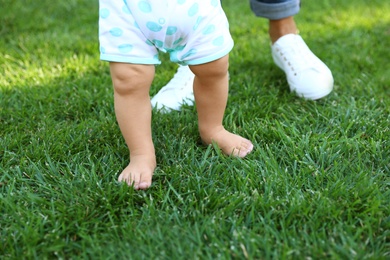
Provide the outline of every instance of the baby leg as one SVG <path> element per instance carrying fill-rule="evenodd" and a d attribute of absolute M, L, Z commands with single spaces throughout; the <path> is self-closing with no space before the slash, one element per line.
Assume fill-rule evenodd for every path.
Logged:
<path fill-rule="evenodd" d="M 228 96 L 228 55 L 222 58 L 206 64 L 190 66 L 191 69 L 195 75 L 194 84 L 194 90 L 195 100 L 198 114 L 200 137 L 207 144 L 216 143 L 225 154 L 241 157 L 244 157 L 253 150 L 253 145 L 250 141 L 238 135 L 231 133 L 224 129 L 222 123 Z"/>
<path fill-rule="evenodd" d="M 152 141 L 151 126 L 151 108 L 149 94 L 149 89 L 154 76 L 154 65 L 140 65 L 121 63 L 110 63 L 110 68 L 114 89 L 114 101 L 116 117 L 122 134 L 128 147 L 130 154 L 130 163 L 121 173 L 118 180 L 125 182 L 129 185 L 134 185 L 134 189 L 147 189 L 151 184 L 153 172 L 156 167 L 156 162 L 154 146 Z"/>

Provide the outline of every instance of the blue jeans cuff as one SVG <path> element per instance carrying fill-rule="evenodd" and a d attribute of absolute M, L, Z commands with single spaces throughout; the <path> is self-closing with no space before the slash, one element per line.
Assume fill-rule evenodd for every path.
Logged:
<path fill-rule="evenodd" d="M 296 15 L 299 12 L 300 8 L 300 0 L 293 0 L 275 3 L 268 3 L 262 2 L 258 0 L 250 0 L 250 4 L 251 8 L 255 15 L 261 17 L 266 18 L 270 20 L 277 20 L 285 18 Z"/>

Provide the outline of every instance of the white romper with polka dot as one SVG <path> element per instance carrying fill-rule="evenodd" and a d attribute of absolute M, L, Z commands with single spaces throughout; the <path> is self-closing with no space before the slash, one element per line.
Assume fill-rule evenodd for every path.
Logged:
<path fill-rule="evenodd" d="M 223 57 L 230 52 L 234 44 L 230 34 L 228 22 L 225 14 L 221 7 L 220 0 L 99 0 L 100 11 L 99 26 L 100 58 L 107 61 L 140 64 L 159 64 L 158 51 L 169 52 L 171 61 L 186 65 L 194 65 L 206 63 Z"/>

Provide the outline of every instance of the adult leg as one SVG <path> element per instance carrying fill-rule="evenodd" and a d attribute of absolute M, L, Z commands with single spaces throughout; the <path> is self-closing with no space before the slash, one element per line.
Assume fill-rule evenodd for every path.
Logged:
<path fill-rule="evenodd" d="M 266 18 L 269 20 L 269 35 L 272 43 L 274 43 L 283 36 L 290 34 L 297 34 L 297 27 L 293 18 L 300 10 L 300 0 L 250 0 L 250 5 L 253 12 L 256 16 Z"/>
<path fill-rule="evenodd" d="M 297 28 L 293 16 L 299 12 L 300 8 L 300 0 L 250 0 L 252 10 L 257 16 L 269 19 L 269 35 L 273 44 L 272 47 L 272 56 L 276 65 L 280 67 L 286 74 L 287 80 L 291 91 L 295 92 L 298 96 L 308 99 L 314 100 L 322 98 L 326 96 L 332 91 L 334 82 L 332 74 L 328 67 L 317 57 L 313 54 L 304 41 L 297 33 Z"/>
<path fill-rule="evenodd" d="M 276 20 L 269 20 L 269 34 L 272 44 L 273 44 L 280 38 L 286 35 L 291 34 L 297 34 L 298 30 L 294 20 L 293 16 L 288 17 Z"/>
<path fill-rule="evenodd" d="M 130 152 L 130 163 L 123 171 L 117 180 L 126 182 L 129 186 L 134 185 L 134 189 L 147 189 L 151 184 L 153 172 L 156 166 L 155 154 L 151 131 L 151 110 L 149 94 L 149 89 L 154 76 L 154 65 L 140 65 L 121 63 L 110 63 L 110 68 L 114 89 L 114 100 L 116 117 L 121 131 Z"/>
<path fill-rule="evenodd" d="M 206 64 L 190 66 L 191 69 L 195 75 L 194 84 L 194 92 L 198 115 L 200 136 L 206 144 L 216 143 L 225 154 L 241 157 L 244 157 L 253 150 L 253 144 L 248 140 L 240 136 L 229 132 L 223 127 L 222 123 L 228 96 L 228 55 L 222 58 Z"/>

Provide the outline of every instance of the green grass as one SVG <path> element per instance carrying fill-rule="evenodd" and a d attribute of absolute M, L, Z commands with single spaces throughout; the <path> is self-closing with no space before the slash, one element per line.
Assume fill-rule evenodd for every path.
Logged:
<path fill-rule="evenodd" d="M 128 161 L 128 152 L 115 120 L 111 84 L 107 63 L 99 61 L 97 30 L 97 1 L 75 0 L 58 2 L 48 1 L 0 1 L 0 259 L 86 259 L 324 259 L 388 259 L 390 255 L 390 77 L 389 69 L 390 5 L 387 1 L 344 0 L 304 1 L 301 12 L 296 18 L 301 34 L 311 48 L 332 70 L 335 80 L 335 91 L 326 99 L 316 102 L 299 99 L 289 92 L 284 75 L 271 60 L 266 20 L 257 18 L 251 13 L 247 1 L 223 1 L 236 45 L 231 53 L 230 68 L 231 81 L 229 102 L 225 120 L 226 127 L 253 140 L 256 150 L 245 159 L 230 159 L 211 147 L 202 146 L 198 137 L 195 108 L 187 106 L 180 112 L 165 115 L 154 112 L 153 126 L 158 165 L 152 187 L 146 191 L 135 191 L 116 182 L 117 176 Z M 173 75 L 176 65 L 166 62 L 158 67 L 151 94 L 155 94 Z"/>

